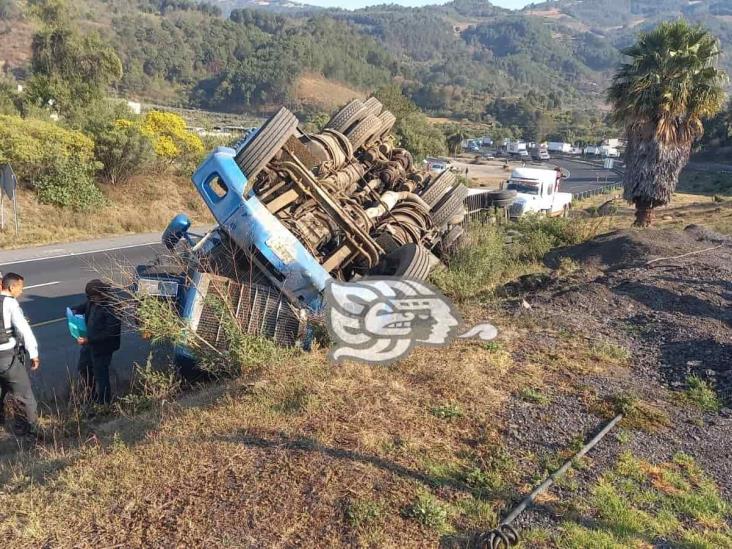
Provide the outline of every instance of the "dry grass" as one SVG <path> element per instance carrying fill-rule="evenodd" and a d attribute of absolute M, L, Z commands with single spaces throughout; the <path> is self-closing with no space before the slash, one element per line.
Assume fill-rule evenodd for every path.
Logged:
<path fill-rule="evenodd" d="M 263 368 L 251 377 L 194 394 L 140 416 L 119 419 L 88 432 L 82 428 L 79 439 L 62 440 L 33 452 L 6 457 L 0 464 L 0 535 L 13 546 L 95 547 L 121 545 L 132 547 L 171 545 L 269 545 L 339 546 L 375 543 L 380 546 L 419 547 L 437 542 L 441 534 L 473 524 L 488 528 L 503 500 L 484 483 L 497 463 L 490 455 L 488 441 L 496 439 L 497 413 L 521 379 L 521 370 L 513 365 L 508 352 L 466 341 L 439 352 L 420 351 L 394 367 L 373 367 L 351 364 L 333 368 L 325 362 L 324 353 L 301 354 L 287 363 Z M 428 500 L 447 513 L 439 524 L 415 519 L 414 505 Z M 434 409 L 459 408 L 460 414 L 435 414 Z M 434 464 L 454 464 L 452 475 Z"/>
<path fill-rule="evenodd" d="M 343 105 L 354 99 L 364 99 L 366 95 L 364 92 L 357 90 L 345 84 L 330 80 L 321 75 L 310 73 L 306 73 L 299 77 L 295 87 L 295 95 L 297 99 L 303 103 L 321 108 L 327 111 L 331 111 L 338 107 Z"/>
<path fill-rule="evenodd" d="M 189 214 L 195 223 L 211 223 L 210 215 L 188 178 L 169 175 L 138 177 L 123 186 L 103 186 L 109 204 L 96 211 L 85 213 L 75 212 L 37 203 L 34 193 L 24 190 L 19 191 L 20 234 L 17 238 L 9 225 L 4 233 L 0 233 L 0 248 L 10 248 L 87 239 L 130 233 L 141 233 L 162 230 L 175 214 L 182 212 Z M 8 211 L 6 203 L 6 221 Z"/>

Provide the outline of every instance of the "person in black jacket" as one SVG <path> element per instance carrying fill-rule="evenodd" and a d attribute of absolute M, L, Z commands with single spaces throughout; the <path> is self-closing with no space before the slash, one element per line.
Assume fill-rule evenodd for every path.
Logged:
<path fill-rule="evenodd" d="M 82 346 L 78 365 L 80 374 L 89 396 L 97 403 L 105 404 L 111 402 L 111 388 L 109 370 L 113 353 L 120 348 L 121 328 L 121 321 L 115 313 L 111 299 L 111 287 L 103 281 L 96 279 L 89 282 L 86 286 L 87 301 L 81 305 L 71 308 L 75 314 L 84 314 L 87 328 L 87 337 L 78 337 L 77 342 Z"/>

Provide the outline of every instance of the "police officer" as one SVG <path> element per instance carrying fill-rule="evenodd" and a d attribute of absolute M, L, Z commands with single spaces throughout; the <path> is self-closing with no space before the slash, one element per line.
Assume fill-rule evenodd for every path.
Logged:
<path fill-rule="evenodd" d="M 31 359 L 31 370 L 37 370 L 40 365 L 37 342 L 17 300 L 24 290 L 24 278 L 20 275 L 9 272 L 3 276 L 0 291 L 0 307 L 2 324 L 0 324 L 0 424 L 4 424 L 4 400 L 7 393 L 12 394 L 23 406 L 25 414 L 24 418 L 18 418 L 16 425 L 16 434 L 37 434 L 37 405 L 28 374 L 24 366 L 24 347 Z"/>

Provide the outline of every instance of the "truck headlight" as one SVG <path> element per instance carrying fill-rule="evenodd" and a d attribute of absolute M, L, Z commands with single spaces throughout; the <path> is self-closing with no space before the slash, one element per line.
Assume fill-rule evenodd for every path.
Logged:
<path fill-rule="evenodd" d="M 160 279 L 141 278 L 137 280 L 137 293 L 142 295 L 169 298 L 175 298 L 178 293 L 179 284 L 177 281 Z"/>

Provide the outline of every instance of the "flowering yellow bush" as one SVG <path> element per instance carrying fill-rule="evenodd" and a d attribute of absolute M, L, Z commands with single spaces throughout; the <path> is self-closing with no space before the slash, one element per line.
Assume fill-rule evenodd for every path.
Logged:
<path fill-rule="evenodd" d="M 81 132 L 65 129 L 54 123 L 32 118 L 23 118 L 16 116 L 0 116 L 0 164 L 10 163 L 21 184 L 30 185 L 60 162 L 71 162 L 93 169 L 94 159 L 94 142 Z"/>
<path fill-rule="evenodd" d="M 161 159 L 172 162 L 177 161 L 190 161 L 196 159 L 204 153 L 204 147 L 200 137 L 186 129 L 186 124 L 183 118 L 178 115 L 169 112 L 151 111 L 144 116 L 141 123 L 141 131 L 152 140 L 155 153 Z"/>

